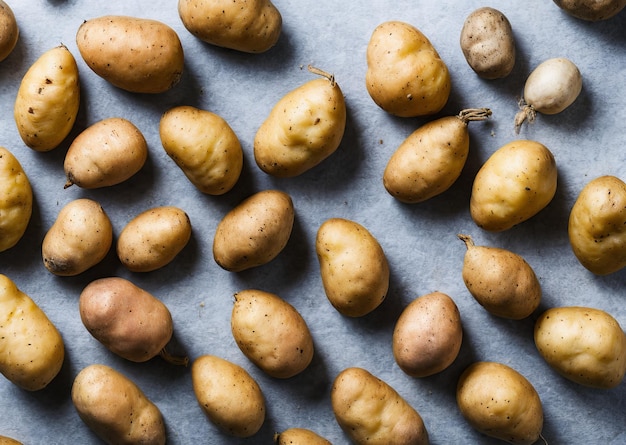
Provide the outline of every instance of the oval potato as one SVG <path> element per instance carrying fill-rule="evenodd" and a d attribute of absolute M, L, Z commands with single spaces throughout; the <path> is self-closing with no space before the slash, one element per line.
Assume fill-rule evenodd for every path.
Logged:
<path fill-rule="evenodd" d="M 7 58 L 11 54 L 15 47 L 19 38 L 19 27 L 17 21 L 13 12 L 9 5 L 4 1 L 0 0 L 0 62 Z"/>
<path fill-rule="evenodd" d="M 0 146 L 0 252 L 5 251 L 15 246 L 22 238 L 28 226 L 32 215 L 33 193 L 29 179 L 16 157 L 6 148 Z"/>
<path fill-rule="evenodd" d="M 626 0 L 553 0 L 557 6 L 571 15 L 577 18 L 593 22 L 598 21 L 611 19 L 622 11 L 626 6 Z"/>
<path fill-rule="evenodd" d="M 285 430 L 279 433 L 276 433 L 274 437 L 274 443 L 277 445 L 331 445 L 331 442 L 309 429 L 293 427 Z"/>

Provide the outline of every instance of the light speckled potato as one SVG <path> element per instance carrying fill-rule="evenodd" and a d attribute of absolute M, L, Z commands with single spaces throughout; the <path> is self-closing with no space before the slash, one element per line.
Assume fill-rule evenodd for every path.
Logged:
<path fill-rule="evenodd" d="M 530 316 L 537 308 L 541 302 L 542 290 L 535 272 L 523 257 L 505 249 L 485 246 L 476 246 L 470 235 L 459 234 L 458 236 L 465 244 L 467 248 L 464 257 L 462 273 L 462 277 L 467 288 L 478 303 L 491 314 L 505 318 L 519 320 Z"/>
<path fill-rule="evenodd" d="M 626 6 L 626 0 L 554 0 L 555 4 L 574 17 L 592 22 L 610 19 L 622 11 Z"/>
<path fill-rule="evenodd" d="M 16 157 L 4 147 L 0 147 L 0 252 L 5 251 L 15 246 L 23 236 L 31 219 L 33 202 L 33 191 L 28 177 Z"/>
<path fill-rule="evenodd" d="M 75 378 L 71 390 L 71 396 L 73 404 L 81 420 L 99 437 L 106 443 L 110 445 L 126 445 L 137 444 L 164 445 L 166 441 L 166 432 L 163 417 L 159 409 L 132 380 L 110 367 L 100 364 L 92 364 L 82 369 Z"/>
<path fill-rule="evenodd" d="M 330 218 L 319 227 L 316 238 L 316 252 L 320 267 L 320 273 L 326 296 L 335 309 L 344 315 L 351 317 L 358 317 L 366 315 L 378 307 L 386 298 L 389 286 L 390 271 L 387 259 L 382 247 L 375 237 L 363 226 L 357 222 L 341 218 Z"/>
<path fill-rule="evenodd" d="M 511 444 L 520 445 L 532 445 L 540 438 L 543 427 L 543 407 L 539 396 L 535 388 L 524 376 L 514 369 L 504 364 L 495 362 L 476 362 L 467 367 L 458 380 L 456 392 L 457 405 L 461 413 L 471 426 L 485 435 L 499 439 Z"/>
<path fill-rule="evenodd" d="M 484 230 L 495 232 L 504 231 L 533 217 L 548 205 L 556 193 L 557 181 L 557 169 L 555 160 L 549 149 L 539 142 L 528 140 L 516 140 L 506 144 L 494 152 L 478 171 L 473 184 L 470 201 L 470 214 L 475 223 Z"/>
<path fill-rule="evenodd" d="M 250 437 L 257 433 L 265 421 L 266 410 L 264 396 L 260 387 L 256 381 L 243 367 L 222 358 L 211 355 L 203 355 L 194 360 L 191 369 L 191 374 L 194 393 L 201 408 L 209 420 L 221 430 L 235 437 Z"/>
<path fill-rule="evenodd" d="M 608 275 L 626 267 L 626 183 L 615 176 L 605 175 L 596 178 L 587 183 L 578 196 L 570 212 L 568 224 L 568 234 L 571 247 L 575 255 L 583 266 L 597 275 Z"/>
<path fill-rule="evenodd" d="M 159 126 L 159 132 L 163 148 L 194 186 L 203 193 L 211 195 L 221 195 L 231 190 L 239 179 L 243 166 L 243 152 L 239 139 L 232 129 L 224 119 L 215 113 L 189 106 L 178 106 L 167 111 L 162 115 Z"/>
<path fill-rule="evenodd" d="M 343 94 L 334 76 L 312 67 L 308 67 L 311 71 L 323 77 L 311 80 L 284 95 L 274 106 L 257 131 L 254 140 L 254 155 L 257 166 L 266 173 L 278 177 L 293 177 L 301 174 L 320 164 L 338 149 L 344 135 L 347 117 L 346 106 Z"/>
<path fill-rule="evenodd" d="M 367 91 L 375 103 L 388 113 L 402 117 L 412 117 L 432 115 L 440 111 L 448 101 L 451 89 L 451 80 L 448 68 L 428 38 L 419 30 L 410 24 L 399 21 L 388 21 L 377 26 L 373 32 L 367 47 L 366 57 L 367 61 L 366 82 Z"/>
<path fill-rule="evenodd" d="M 214 259 L 219 266 L 228 271 L 237 272 L 266 264 L 273 260 L 285 247 L 291 235 L 295 217 L 293 202 L 291 198 L 287 193 L 277 190 L 265 190 L 254 194 L 247 198 L 227 213 L 217 226 L 214 237 L 213 246 L 213 253 Z"/>
<path fill-rule="evenodd" d="M 0 274 L 0 339 L 2 339 L 0 347 L 0 372 L 10 381 L 19 387 L 28 391 L 37 391 L 46 387 L 58 374 L 62 366 L 65 355 L 65 348 L 63 340 L 58 330 L 39 306 L 8 277 Z"/>
<path fill-rule="evenodd" d="M 482 7 L 473 11 L 466 19 L 462 28 L 460 38 L 460 45 L 466 61 L 475 73 L 482 78 L 489 79 L 496 79 L 503 78 L 509 75 L 515 66 L 516 48 L 512 27 L 507 17 L 500 11 L 491 7 Z"/>
<path fill-rule="evenodd" d="M 415 299 L 404 309 L 396 322 L 392 339 L 392 349 L 395 360 L 399 367 L 407 374 L 414 377 L 426 377 L 441 372 L 452 364 L 458 355 L 462 343 L 463 331 L 460 313 L 454 301 L 447 295 L 441 292 L 433 292 Z"/>
<path fill-rule="evenodd" d="M 0 445 L 23 445 L 22 442 L 19 441 L 15 439 L 5 436 L 0 436 Z"/>
<path fill-rule="evenodd" d="M 110 219 L 99 203 L 87 198 L 79 198 L 68 203 L 60 211 L 57 218 L 44 237 L 42 244 L 42 256 L 44 265 L 49 272 L 60 276 L 75 276 L 89 269 L 99 263 L 105 258 L 113 243 L 113 229 Z"/>
<path fill-rule="evenodd" d="M 274 443 L 277 445 L 331 445 L 331 442 L 309 429 L 293 427 L 285 430 L 280 433 L 276 433 L 274 437 Z"/>
<path fill-rule="evenodd" d="M 0 61 L 6 59 L 14 49 L 19 38 L 19 27 L 13 11 L 7 3 L 2 0 L 0 0 Z"/>
<path fill-rule="evenodd" d="M 143 211 L 128 222 L 119 235 L 116 247 L 118 257 L 123 265 L 133 272 L 147 272 L 156 270 L 163 267 L 173 261 L 176 256 L 183 250 L 191 238 L 192 228 L 190 220 L 186 212 L 176 206 L 160 206 Z"/>
<path fill-rule="evenodd" d="M 69 134 L 77 118 L 80 102 L 80 88 L 78 67 L 73 56 L 66 46 L 61 45 L 44 52 L 31 66 L 23 77 L 18 90 L 14 105 L 14 118 L 19 133 L 24 143 L 33 150 L 40 152 L 46 152 L 58 147 Z"/>
<path fill-rule="evenodd" d="M 204 41 L 213 45 L 249 53 L 259 53 L 267 51 L 277 43 L 282 31 L 282 16 L 274 4 L 269 0 L 178 0 L 178 12 L 184 26 L 191 34 Z"/>
<path fill-rule="evenodd" d="M 179 83 L 182 76 L 184 65 L 184 51 L 177 33 L 170 27 L 160 21 L 142 18 L 116 15 L 107 15 L 83 21 L 76 34 L 76 43 L 81 56 L 92 71 L 113 85 L 129 92 L 155 94 L 169 90 Z"/>
<path fill-rule="evenodd" d="M 127 180 L 139 171 L 146 162 L 148 154 L 148 148 L 146 140 L 140 130 L 129 120 L 122 118 L 108 118 L 91 125 L 77 136 L 71 144 L 66 154 L 64 162 L 64 169 L 67 180 L 64 187 L 67 188 L 75 184 L 82 188 L 91 189 L 115 185 Z"/>
<path fill-rule="evenodd" d="M 617 321 L 611 314 L 599 309 L 584 307 L 571 306 L 547 309 L 535 322 L 534 336 L 535 344 L 540 354 L 549 365 L 562 376 L 576 383 L 593 388 L 607 389 L 617 387 L 624 379 L 626 372 L 626 335 Z"/>
<path fill-rule="evenodd" d="M 364 369 L 356 367 L 351 367 L 340 372 L 335 379 L 331 391 L 331 404 L 336 419 L 339 425 L 355 444 L 382 445 L 394 444 L 399 445 L 429 445 L 428 432 L 420 415 L 393 387 Z"/>
<path fill-rule="evenodd" d="M 314 353 L 314 346 L 312 337 L 306 322 L 296 308 L 275 294 L 255 289 L 248 289 L 236 293 L 231 318 L 231 332 L 239 348 L 248 359 L 270 376 L 282 379 L 293 377 L 306 369 L 312 360 Z"/>
<path fill-rule="evenodd" d="M 421 126 L 405 139 L 390 158 L 383 174 L 383 185 L 390 194 L 401 202 L 410 203 L 416 203 L 424 201 L 440 194 L 449 189 L 460 175 L 465 165 L 469 151 L 470 138 L 468 128 L 468 122 L 485 119 L 492 114 L 488 108 L 463 110 L 456 116 L 447 116 L 427 123 Z"/>

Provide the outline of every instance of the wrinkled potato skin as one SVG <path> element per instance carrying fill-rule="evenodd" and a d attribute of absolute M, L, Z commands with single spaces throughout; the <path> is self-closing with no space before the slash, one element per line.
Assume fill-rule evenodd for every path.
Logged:
<path fill-rule="evenodd" d="M 274 438 L 274 443 L 277 445 L 331 445 L 331 442 L 311 430 L 303 428 L 290 428 L 280 433 L 277 433 Z"/>
<path fill-rule="evenodd" d="M 570 212 L 568 224 L 568 234 L 571 247 L 575 255 L 583 266 L 597 275 L 608 275 L 626 267 L 626 183 L 615 176 L 601 176 L 589 182 L 580 193 Z"/>
<path fill-rule="evenodd" d="M 341 218 L 332 218 L 325 221 L 318 230 L 316 238 L 316 251 L 320 267 L 320 273 L 325 292 L 329 301 L 341 314 L 351 317 L 358 317 L 366 315 L 378 307 L 386 298 L 389 286 L 390 269 L 386 256 L 381 246 L 374 236 L 364 227 L 356 222 Z"/>
<path fill-rule="evenodd" d="M 0 0 L 0 62 L 7 58 L 11 53 L 15 47 L 19 38 L 19 28 L 14 14 L 9 5 L 2 0 Z"/>
<path fill-rule="evenodd" d="M 213 245 L 213 252 L 214 258 L 218 265 L 228 271 L 237 272 L 266 264 L 275 258 L 285 247 L 290 237 L 295 217 L 292 199 L 288 194 L 277 190 L 266 190 L 254 194 L 247 198 L 226 214 L 216 228 Z"/>
<path fill-rule="evenodd" d="M 366 87 L 369 94 L 376 104 L 388 113 L 402 117 L 412 117 L 432 115 L 440 111 L 448 101 L 451 89 L 451 78 L 447 67 L 430 41 L 421 31 L 407 23 L 395 21 L 381 23 L 374 31 L 368 44 L 366 56 L 367 60 Z"/>
<path fill-rule="evenodd" d="M 474 181 L 470 201 L 470 214 L 475 223 L 484 230 L 495 232 L 503 231 L 531 218 L 548 205 L 556 193 L 557 181 L 557 169 L 555 160 L 551 152 L 540 142 L 525 140 L 517 140 L 506 144 L 494 152 L 479 170 Z"/>
<path fill-rule="evenodd" d="M 198 38 L 213 45 L 249 53 L 261 53 L 267 51 L 277 43 L 282 30 L 282 17 L 279 11 L 270 0 L 178 0 L 178 13 L 186 29 Z"/>
<path fill-rule="evenodd" d="M 236 343 L 247 358 L 269 375 L 276 378 L 285 379 L 295 376 L 305 370 L 312 360 L 314 349 L 313 339 L 305 321 L 298 311 L 286 301 L 271 293 L 253 289 L 239 291 L 235 296 L 235 303 L 232 310 L 231 321 L 231 330 Z"/>
<path fill-rule="evenodd" d="M 615 318 L 606 312 L 598 309 L 582 307 L 562 307 L 548 309 L 536 320 L 534 334 L 535 344 L 540 354 L 552 368 L 564 377 L 579 384 L 593 388 L 608 389 L 618 386 L 623 380 L 626 373 L 626 335 Z"/>
<path fill-rule="evenodd" d="M 543 426 L 543 409 L 541 401 L 537 392 L 530 382 L 520 373 L 506 365 L 494 362 L 477 362 L 470 365 L 461 375 L 457 383 L 456 396 L 458 408 L 463 416 L 473 428 L 486 435 L 503 440 L 508 443 L 518 445 L 532 445 L 539 439 Z"/>
<path fill-rule="evenodd" d="M 221 358 L 210 355 L 204 355 L 199 357 L 193 362 L 191 370 L 192 384 L 195 395 L 201 408 L 210 421 L 223 431 L 235 437 L 250 437 L 257 433 L 265 421 L 266 410 L 264 397 L 261 388 L 251 375 L 241 366 Z"/>
<path fill-rule="evenodd" d="M 394 388 L 362 368 L 352 367 L 344 370 L 337 375 L 331 390 L 331 404 L 336 419 L 339 425 L 355 444 L 381 445 L 396 444 L 429 445 L 428 434 L 422 419 L 418 412 L 399 395 Z"/>
<path fill-rule="evenodd" d="M 426 377 L 441 372 L 453 363 L 459 353 L 463 336 L 463 332 L 460 313 L 454 301 L 446 294 L 439 292 L 434 292 L 417 298 L 410 303 L 403 311 L 397 321 L 393 332 L 392 347 L 394 358 L 401 369 L 410 376 L 417 377 Z"/>
<path fill-rule="evenodd" d="M 166 433 L 163 417 L 158 407 L 150 400 L 146 396 L 136 384 L 124 375 L 107 366 L 99 364 L 92 364 L 81 370 L 75 378 L 71 391 L 72 402 L 79 416 L 87 426 L 107 444 L 126 445 L 139 444 L 162 445 L 166 444 Z"/>
<path fill-rule="evenodd" d="M 80 103 L 80 88 L 78 67 L 72 54 L 65 46 L 61 45 L 47 51 L 38 58 L 28 70 L 23 77 L 19 87 L 14 105 L 14 117 L 18 131 L 24 143 L 33 150 L 40 152 L 46 152 L 58 147 L 69 134 L 76 120 Z"/>
<path fill-rule="evenodd" d="M 173 333 L 173 323 L 171 315 L 167 307 L 151 294 L 125 279 L 117 277 L 107 277 L 92 281 L 81 292 L 79 300 L 79 309 L 81 320 L 90 334 L 112 352 L 128 360 L 135 362 L 144 362 L 158 355 L 170 340 Z"/>
<path fill-rule="evenodd" d="M 16 157 L 4 147 L 0 147 L 0 215 L 0 252 L 5 251 L 15 246 L 22 238 L 28 226 L 32 215 L 33 193 L 29 179 Z"/>
<path fill-rule="evenodd" d="M 156 270 L 172 262 L 188 243 L 191 237 L 192 229 L 189 217 L 182 209 L 172 206 L 162 206 L 149 209 L 141 213 L 128 222 L 118 237 L 116 248 L 118 257 L 123 265 L 133 272 L 148 272 Z"/>
<path fill-rule="evenodd" d="M 173 29 L 161 22 L 154 20 L 124 16 L 108 15 L 84 21 L 77 31 L 76 42 L 80 53 L 85 62 L 96 74 L 117 87 L 130 92 L 153 94 L 164 92 L 174 87 L 180 81 L 184 66 L 184 51 L 178 36 Z"/>
<path fill-rule="evenodd" d="M 159 132 L 163 148 L 194 186 L 203 193 L 211 195 L 221 195 L 231 190 L 239 179 L 243 166 L 243 152 L 239 139 L 232 129 L 224 119 L 215 113 L 189 106 L 178 106 L 165 112 L 161 118 L 159 126 Z"/>
<path fill-rule="evenodd" d="M 39 306 L 26 294 L 19 289 L 13 281 L 4 275 L 0 275 L 0 372 L 10 381 L 19 387 L 28 391 L 37 391 L 43 389 L 54 379 L 61 369 L 65 355 L 65 349 L 63 340 L 59 332 Z"/>
<path fill-rule="evenodd" d="M 573 16 L 581 19 L 594 22 L 595 21 L 607 20 L 615 16 L 623 10 L 626 6 L 626 0 L 554 0 L 555 4 L 562 9 Z"/>

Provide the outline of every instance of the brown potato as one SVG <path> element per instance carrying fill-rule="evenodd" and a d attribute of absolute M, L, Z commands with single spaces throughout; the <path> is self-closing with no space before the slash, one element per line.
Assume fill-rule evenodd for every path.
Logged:
<path fill-rule="evenodd" d="M 277 445 L 331 445 L 331 442 L 309 429 L 293 427 L 285 430 L 280 433 L 276 433 L 274 437 L 274 443 Z"/>
<path fill-rule="evenodd" d="M 626 0 L 553 0 L 557 6 L 571 15 L 580 19 L 593 22 L 598 21 L 611 19 L 622 11 L 626 6 Z"/>
<path fill-rule="evenodd" d="M 0 61 L 6 59 L 11 53 L 15 47 L 19 38 L 19 27 L 17 21 L 13 12 L 9 5 L 4 1 L 0 0 Z"/>

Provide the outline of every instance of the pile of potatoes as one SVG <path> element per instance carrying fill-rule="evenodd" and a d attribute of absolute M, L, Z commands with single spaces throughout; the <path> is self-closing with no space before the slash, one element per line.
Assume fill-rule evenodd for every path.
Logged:
<path fill-rule="evenodd" d="M 16 128 L 25 146 L 42 155 L 60 147 L 71 137 L 63 160 L 64 188 L 83 188 L 85 195 L 64 205 L 41 239 L 41 271 L 60 278 L 94 276 L 77 297 L 79 318 L 87 332 L 110 353 L 129 362 L 144 363 L 158 357 L 173 366 L 189 366 L 189 387 L 206 417 L 223 435 L 284 444 L 330 444 L 312 428 L 297 425 L 263 438 L 259 434 L 271 411 L 261 383 L 246 367 L 208 351 L 193 357 L 171 351 L 176 328 L 172 311 L 160 298 L 123 277 L 101 276 L 97 266 L 111 257 L 132 274 L 158 273 L 189 250 L 196 222 L 180 206 L 156 205 L 135 210 L 118 234 L 97 196 L 127 182 L 143 169 L 151 154 L 145 136 L 129 118 L 112 117 L 77 128 L 82 101 L 80 77 L 93 75 L 136 97 L 166 93 L 185 80 L 184 40 L 173 28 L 160 21 L 121 15 L 105 15 L 84 20 L 76 30 L 76 44 L 87 71 L 64 44 L 46 49 L 24 74 L 13 103 Z M 340 147 L 351 121 L 341 82 L 330 70 L 308 65 L 301 84 L 278 97 L 251 141 L 254 167 L 275 179 L 276 188 L 255 191 L 220 215 L 208 256 L 227 274 L 275 265 L 298 229 L 298 204 L 280 181 L 323 169 Z M 414 206 L 448 192 L 463 172 L 472 144 L 467 124 L 498 118 L 485 103 L 442 116 L 453 89 L 451 72 L 430 39 L 411 23 L 395 20 L 381 23 L 371 33 L 365 53 L 364 92 L 381 111 L 397 118 L 425 119 L 388 158 L 380 188 L 404 205 Z M 521 255 L 498 246 L 477 246 L 470 234 L 454 233 L 466 246 L 460 277 L 479 309 L 513 323 L 535 317 L 532 339 L 538 355 L 561 377 L 584 387 L 606 390 L 620 386 L 626 374 L 626 335 L 615 317 L 599 308 L 572 306 L 543 308 L 540 275 Z M 493 151 L 478 169 L 471 186 L 468 210 L 475 229 L 494 234 L 505 232 L 539 215 L 556 197 L 559 171 L 555 155 L 542 141 L 515 139 Z M 336 216 L 320 223 L 312 247 L 319 266 L 319 281 L 330 306 L 351 323 L 375 314 L 389 296 L 393 275 L 384 244 L 365 222 Z M 230 325 L 233 344 L 256 370 L 275 380 L 292 379 L 309 370 L 318 350 L 314 333 L 295 303 L 267 290 L 249 287 L 233 293 Z M 165 157 L 200 194 L 216 197 L 232 191 L 246 172 L 242 141 L 222 115 L 181 103 L 165 111 L 155 126 Z M 544 412 L 540 395 L 528 377 L 502 362 L 477 360 L 461 372 L 454 390 L 459 415 L 479 433 L 512 444 L 532 444 L 543 438 Z M 105 443 L 167 443 L 167 416 L 133 379 L 110 366 L 94 362 L 73 376 L 70 396 L 79 419 Z M 328 404 L 345 437 L 357 444 L 429 444 L 428 426 L 418 411 L 392 386 L 363 367 L 354 364 L 331 378 Z M 0 275 L 0 374 L 26 391 L 38 392 L 56 380 L 66 358 L 66 339 L 31 297 L 10 276 Z M 445 372 L 458 358 L 464 343 L 463 315 L 454 296 L 435 290 L 413 298 L 397 315 L 389 348 L 397 366 L 409 377 L 421 380 Z M 602 277 L 626 268 L 626 185 L 623 178 L 607 175 L 590 179 L 569 211 L 567 234 L 573 255 L 586 272 Z M 251 56 L 272 50 L 282 36 L 283 16 L 270 0 L 246 2 L 179 0 L 177 12 L 185 29 L 204 43 Z M 472 72 L 488 82 L 508 77 L 516 67 L 514 25 L 498 10 L 486 6 L 470 13 L 459 32 L 459 46 Z M 540 114 L 557 114 L 576 103 L 584 78 L 572 60 L 554 57 L 537 66 L 528 77 L 513 130 Z M 0 252 L 6 259 L 19 245 L 33 219 L 33 178 L 20 165 L 18 148 L 0 147 Z M 0 63 L 9 58 L 19 39 L 18 21 L 7 4 L 0 0 Z M 591 15 L 581 2 L 554 1 L 560 8 L 587 21 L 609 20 L 625 6 L 621 0 Z"/>

